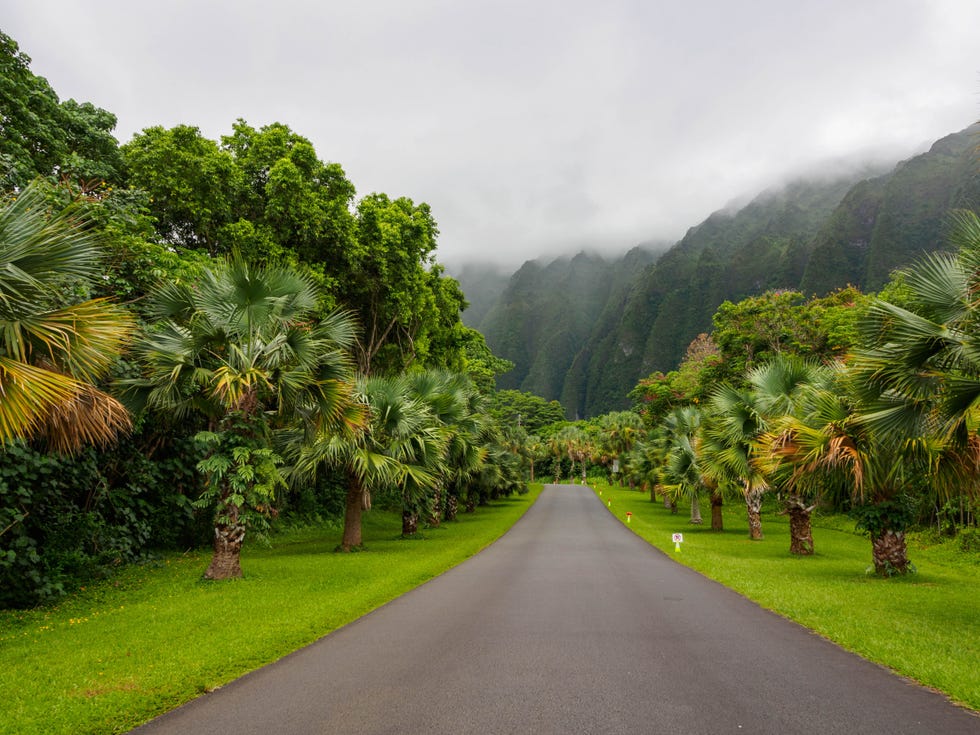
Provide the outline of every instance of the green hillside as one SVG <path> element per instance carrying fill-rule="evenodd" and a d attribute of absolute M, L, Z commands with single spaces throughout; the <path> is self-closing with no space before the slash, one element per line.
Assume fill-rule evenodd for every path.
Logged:
<path fill-rule="evenodd" d="M 801 180 L 761 193 L 745 206 L 716 211 L 657 259 L 650 250 L 638 249 L 613 262 L 585 254 L 548 263 L 528 262 L 512 276 L 505 290 L 477 324 L 495 353 L 515 362 L 516 368 L 501 379 L 501 387 L 525 389 L 562 402 L 569 417 L 596 415 L 627 406 L 626 395 L 639 379 L 653 371 L 674 369 L 694 337 L 710 328 L 712 314 L 724 300 L 736 301 L 771 289 L 797 289 L 809 294 L 823 294 L 850 283 L 866 290 L 880 288 L 892 270 L 942 246 L 945 212 L 954 207 L 980 207 L 980 178 L 976 156 L 980 124 L 937 141 L 928 151 L 896 165 L 891 171 L 869 169 Z"/>

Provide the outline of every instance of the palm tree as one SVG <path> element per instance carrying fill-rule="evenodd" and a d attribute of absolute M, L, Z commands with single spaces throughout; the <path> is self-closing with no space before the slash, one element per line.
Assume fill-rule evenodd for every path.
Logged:
<path fill-rule="evenodd" d="M 52 212 L 39 185 L 31 184 L 0 210 L 0 395 L 0 444 L 19 438 L 41 437 L 53 450 L 70 453 L 88 444 L 106 445 L 131 426 L 128 411 L 114 398 L 94 385 L 106 375 L 129 338 L 135 324 L 128 312 L 102 298 L 68 304 L 64 294 L 73 286 L 93 279 L 99 272 L 99 253 L 80 199 Z"/>
<path fill-rule="evenodd" d="M 768 466 L 763 458 L 763 465 L 781 490 L 782 513 L 790 516 L 790 553 L 797 555 L 811 555 L 814 549 L 812 534 L 811 518 L 820 486 L 816 474 L 782 471 L 787 465 L 787 458 L 794 456 L 792 446 L 794 439 L 801 429 L 802 414 L 814 407 L 806 402 L 813 390 L 829 386 L 833 373 L 831 368 L 780 354 L 770 361 L 749 371 L 748 380 L 753 389 L 756 406 L 771 428 L 758 436 L 757 443 L 759 452 L 764 458 L 768 456 L 777 461 Z"/>
<path fill-rule="evenodd" d="M 466 375 L 439 370 L 410 372 L 407 379 L 412 394 L 424 402 L 445 438 L 445 455 L 440 461 L 432 463 L 432 469 L 438 471 L 439 480 L 429 504 L 429 525 L 439 525 L 442 516 L 444 490 L 458 488 L 475 472 L 480 468 L 486 457 L 486 450 L 480 445 L 486 422 L 486 414 L 482 397 Z M 403 528 L 404 536 L 413 524 L 417 525 L 417 508 L 408 507 Z"/>
<path fill-rule="evenodd" d="M 545 449 L 545 444 L 539 436 L 535 435 L 526 436 L 525 445 L 525 450 L 529 465 L 529 482 L 535 483 L 535 462 L 542 456 Z"/>
<path fill-rule="evenodd" d="M 711 454 L 712 474 L 721 482 L 734 482 L 740 486 L 746 505 L 751 540 L 763 539 L 761 521 L 761 507 L 764 494 L 769 487 L 764 468 L 764 462 L 756 444 L 758 438 L 765 430 L 766 424 L 752 393 L 724 384 L 712 394 L 709 403 L 711 417 L 707 431 L 712 447 Z"/>
<path fill-rule="evenodd" d="M 252 267 L 237 256 L 205 271 L 197 284 L 167 284 L 152 297 L 149 313 L 159 320 L 137 343 L 136 351 L 145 366 L 145 377 L 128 383 L 132 389 L 143 389 L 148 408 L 166 411 L 181 420 L 195 415 L 205 418 L 209 430 L 198 436 L 209 444 L 209 455 L 199 466 L 209 479 L 201 502 L 215 502 L 214 554 L 204 577 L 210 580 L 241 576 L 240 553 L 247 526 L 261 523 L 277 485 L 281 484 L 279 455 L 272 451 L 274 432 L 304 425 L 309 433 L 352 432 L 363 422 L 363 412 L 353 399 L 349 350 L 354 340 L 353 322 L 347 315 L 337 312 L 317 321 L 318 292 L 310 280 L 289 267 Z"/>
<path fill-rule="evenodd" d="M 582 429 L 574 425 L 567 425 L 560 430 L 555 437 L 558 443 L 560 454 L 568 456 L 570 463 L 570 476 L 574 482 L 575 462 L 581 462 L 581 474 L 583 485 L 586 481 L 586 461 L 590 454 L 591 449 L 587 435 Z"/>
<path fill-rule="evenodd" d="M 904 495 L 922 483 L 929 463 L 926 454 L 913 444 L 889 440 L 868 421 L 856 396 L 853 385 L 855 377 L 840 370 L 837 381 L 828 387 L 816 387 L 808 392 L 799 415 L 785 418 L 780 424 L 781 444 L 775 444 L 775 450 L 792 473 L 787 483 L 790 488 L 804 487 L 801 493 L 817 493 L 811 487 L 819 482 L 820 489 L 841 488 L 851 497 L 859 526 L 870 532 L 874 569 L 879 575 L 904 574 L 909 570 L 904 534 L 911 517 Z"/>
<path fill-rule="evenodd" d="M 862 405 L 862 421 L 875 433 L 880 443 L 894 448 L 892 455 L 917 459 L 931 491 L 944 498 L 959 495 L 977 496 L 980 453 L 980 303 L 976 298 L 980 285 L 980 219 L 974 212 L 962 211 L 951 214 L 950 243 L 958 248 L 956 254 L 933 254 L 906 270 L 903 277 L 908 289 L 904 308 L 880 299 L 874 301 L 862 326 L 863 345 L 855 352 L 853 384 Z M 869 515 L 879 519 L 880 529 L 872 530 L 874 563 L 879 572 L 906 569 L 903 513 L 895 509 L 894 495 L 900 488 L 872 487 Z"/>
<path fill-rule="evenodd" d="M 632 411 L 623 411 L 606 414 L 602 417 L 599 424 L 601 453 L 603 464 L 610 465 L 617 467 L 622 456 L 628 454 L 643 434 L 644 426 L 641 417 Z M 621 485 L 624 473 L 619 472 Z"/>
<path fill-rule="evenodd" d="M 561 478 L 562 467 L 562 463 L 565 452 L 565 443 L 560 431 L 550 435 L 547 440 L 547 449 L 552 459 L 554 472 L 554 484 L 558 484 Z M 574 467 L 571 471 L 574 472 Z"/>
<path fill-rule="evenodd" d="M 348 477 L 344 525 L 340 549 L 348 552 L 363 546 L 361 518 L 363 511 L 371 509 L 373 496 L 386 490 L 398 491 L 403 508 L 403 533 L 406 510 L 411 516 L 439 481 L 440 465 L 446 449 L 446 436 L 426 403 L 413 393 L 409 378 L 403 376 L 358 377 L 356 392 L 358 399 L 367 409 L 369 418 L 366 424 L 353 433 L 323 432 L 311 439 L 302 437 L 289 448 L 289 458 L 294 461 L 290 472 L 295 480 L 313 477 L 326 465 L 342 469 Z M 409 535 L 415 532 L 409 527 Z"/>
<path fill-rule="evenodd" d="M 703 523 L 700 511 L 700 495 L 705 489 L 712 491 L 710 476 L 706 471 L 701 446 L 701 411 L 695 406 L 682 406 L 674 409 L 665 419 L 664 423 L 667 434 L 667 453 L 663 473 L 664 491 L 670 494 L 675 503 L 681 496 L 690 499 L 691 509 L 690 523 L 699 525 Z"/>

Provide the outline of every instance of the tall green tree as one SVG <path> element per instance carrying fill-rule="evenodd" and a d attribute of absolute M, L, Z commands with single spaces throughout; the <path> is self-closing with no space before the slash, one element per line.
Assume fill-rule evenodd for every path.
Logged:
<path fill-rule="evenodd" d="M 425 203 L 416 205 L 408 198 L 390 199 L 386 194 L 371 194 L 358 201 L 356 213 L 356 237 L 343 262 L 344 282 L 337 284 L 338 299 L 355 310 L 362 328 L 357 347 L 358 369 L 367 376 L 373 372 L 399 372 L 419 360 L 425 365 L 425 354 L 420 354 L 429 321 L 438 317 L 430 274 L 438 231 L 430 209 Z M 455 308 L 457 319 L 460 305 Z"/>
<path fill-rule="evenodd" d="M 116 126 L 116 116 L 89 103 L 79 103 L 74 100 L 61 101 L 45 79 L 30 71 L 30 59 L 9 36 L 0 32 L 0 176 L 0 189 L 7 191 L 25 186 L 36 176 L 60 178 L 65 175 L 76 182 L 98 180 L 117 181 L 122 167 L 118 144 L 111 132 Z"/>
<path fill-rule="evenodd" d="M 196 284 L 167 284 L 154 297 L 151 312 L 158 321 L 135 346 L 147 373 L 129 384 L 146 391 L 147 406 L 179 417 L 201 416 L 209 429 L 198 437 L 209 447 L 209 455 L 199 466 L 210 478 L 204 501 L 214 504 L 214 555 L 204 577 L 213 580 L 241 576 L 240 553 L 248 525 L 260 523 L 281 483 L 279 455 L 274 451 L 273 432 L 304 421 L 309 433 L 350 432 L 359 427 L 363 416 L 352 395 L 352 374 L 348 351 L 354 340 L 353 323 L 341 312 L 317 321 L 318 292 L 309 279 L 286 267 L 253 267 L 237 256 L 206 271 Z"/>
<path fill-rule="evenodd" d="M 229 254 L 230 246 L 227 230 L 237 220 L 244 189 L 244 178 L 232 154 L 220 148 L 217 143 L 204 137 L 196 127 L 181 125 L 168 129 L 158 126 L 144 129 L 122 148 L 130 185 L 146 191 L 150 196 L 150 208 L 160 235 L 168 243 L 186 248 L 205 250 L 212 255 Z"/>

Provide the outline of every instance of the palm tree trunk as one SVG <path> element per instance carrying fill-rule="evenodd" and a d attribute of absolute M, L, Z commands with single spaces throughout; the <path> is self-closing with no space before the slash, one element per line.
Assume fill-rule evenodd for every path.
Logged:
<path fill-rule="evenodd" d="M 439 527 L 442 516 L 442 505 L 443 491 L 441 487 L 435 489 L 431 504 L 427 522 L 430 527 Z"/>
<path fill-rule="evenodd" d="M 530 483 L 534 483 L 535 481 L 534 468 L 534 461 L 532 458 L 530 461 Z"/>
<path fill-rule="evenodd" d="M 713 492 L 710 497 L 711 507 L 711 530 L 718 532 L 723 531 L 723 518 L 722 514 L 723 500 L 721 493 L 717 492 Z"/>
<path fill-rule="evenodd" d="M 404 510 L 402 514 L 402 537 L 410 537 L 416 534 L 418 530 L 418 515 L 407 510 Z"/>
<path fill-rule="evenodd" d="M 240 562 L 241 549 L 245 535 L 245 525 L 239 521 L 239 508 L 231 505 L 228 510 L 229 523 L 216 523 L 215 527 L 214 552 L 210 563 L 204 574 L 204 578 L 210 580 L 220 580 L 243 577 Z"/>
<path fill-rule="evenodd" d="M 814 545 L 812 536 L 811 515 L 814 506 L 807 507 L 800 497 L 791 494 L 787 499 L 787 507 L 785 512 L 789 515 L 790 523 L 790 553 L 796 555 L 812 555 L 814 551 Z"/>
<path fill-rule="evenodd" d="M 451 493 L 447 498 L 445 514 L 445 519 L 448 521 L 455 521 L 458 513 L 458 497 Z"/>
<path fill-rule="evenodd" d="M 907 574 L 910 570 L 910 563 L 907 556 L 907 549 L 904 531 L 895 531 L 886 528 L 877 533 L 872 533 L 872 550 L 875 573 L 880 576 L 892 576 L 896 574 Z"/>
<path fill-rule="evenodd" d="M 364 499 L 364 491 L 358 479 L 351 474 L 348 478 L 348 490 L 346 501 L 343 536 L 342 535 L 341 548 L 344 552 L 348 552 L 362 545 L 361 518 Z"/>
<path fill-rule="evenodd" d="M 764 493 L 764 489 L 756 488 L 749 489 L 747 482 L 745 497 L 749 527 L 750 539 L 755 540 L 759 540 L 763 539 L 761 519 L 761 507 Z"/>
<path fill-rule="evenodd" d="M 698 493 L 692 494 L 691 503 L 691 512 L 690 523 L 696 525 L 701 525 L 703 521 L 700 510 L 700 505 Z"/>

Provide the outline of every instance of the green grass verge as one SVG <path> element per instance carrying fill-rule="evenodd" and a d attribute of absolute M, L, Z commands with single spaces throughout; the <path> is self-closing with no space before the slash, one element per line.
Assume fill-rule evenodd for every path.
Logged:
<path fill-rule="evenodd" d="M 27 611 L 0 611 L 0 733 L 121 733 L 311 642 L 447 570 L 489 545 L 514 524 L 536 499 L 542 487 L 535 484 L 529 494 L 497 501 L 438 529 L 425 530 L 423 541 L 400 541 L 401 514 L 373 511 L 364 515 L 365 552 L 348 554 L 333 553 L 341 534 L 337 528 L 295 530 L 273 539 L 272 549 L 246 545 L 243 555 L 244 579 L 219 584 L 201 581 L 210 554 L 202 551 L 170 556 L 156 563 L 127 568 L 112 580 L 89 587 L 54 606 Z"/>
<path fill-rule="evenodd" d="M 677 515 L 648 499 L 650 495 L 597 482 L 593 485 L 613 514 L 625 524 L 627 511 L 632 512 L 631 530 L 679 562 L 735 590 L 764 607 L 808 627 L 845 648 L 948 695 L 954 701 L 980 711 L 980 554 L 954 551 L 954 542 L 931 546 L 911 540 L 908 554 L 919 572 L 903 578 L 881 579 L 866 573 L 871 563 L 871 546 L 868 537 L 852 531 L 854 523 L 839 516 L 814 516 L 814 556 L 794 557 L 789 554 L 789 521 L 769 507 L 763 518 L 764 541 L 750 542 L 744 503 L 728 500 L 724 512 L 724 532 L 711 532 L 708 504 L 702 503 L 705 526 L 689 525 L 689 508 L 681 507 Z M 680 553 L 676 552 L 670 536 L 678 531 L 684 535 Z"/>

